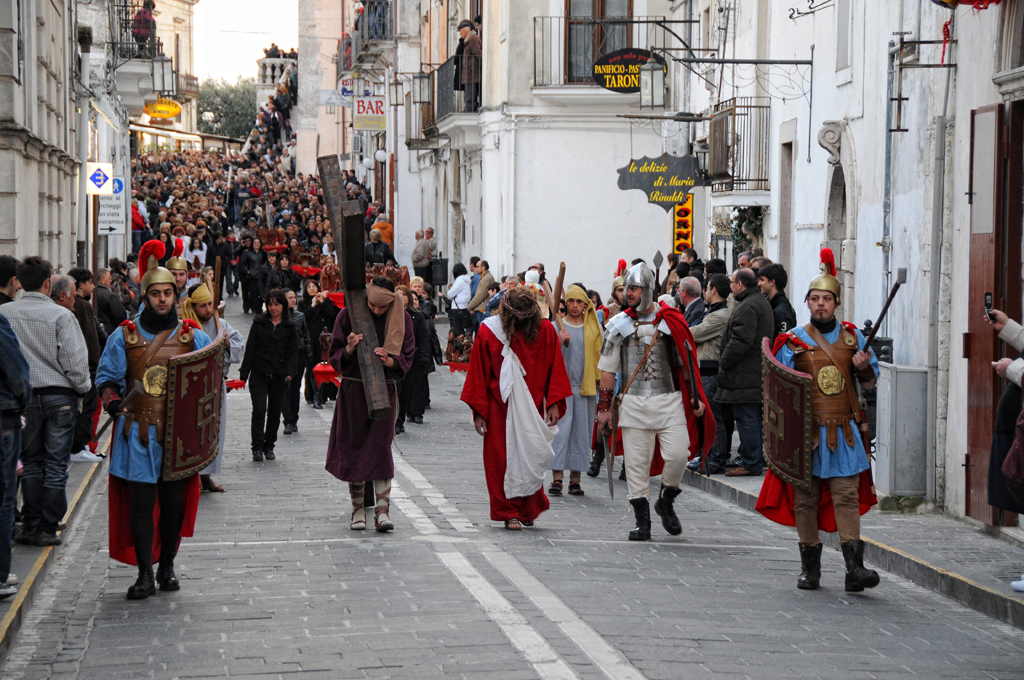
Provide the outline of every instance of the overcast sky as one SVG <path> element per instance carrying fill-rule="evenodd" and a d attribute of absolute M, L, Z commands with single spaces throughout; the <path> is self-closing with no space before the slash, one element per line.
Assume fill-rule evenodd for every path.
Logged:
<path fill-rule="evenodd" d="M 298 4 L 296 0 L 202 0 L 195 5 L 195 58 L 196 74 L 202 81 L 210 77 L 234 82 L 238 76 L 256 77 L 256 60 L 263 57 L 263 49 L 274 42 L 286 50 L 297 46 Z"/>

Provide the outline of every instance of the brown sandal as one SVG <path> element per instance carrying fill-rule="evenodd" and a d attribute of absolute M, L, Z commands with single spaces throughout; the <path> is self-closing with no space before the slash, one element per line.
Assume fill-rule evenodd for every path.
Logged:
<path fill-rule="evenodd" d="M 504 521 L 504 525 L 507 530 L 517 531 L 522 529 L 522 525 L 519 519 L 514 518 Z"/>
<path fill-rule="evenodd" d="M 558 496 L 562 495 L 563 487 L 563 483 L 562 479 L 553 480 L 548 490 L 548 495 L 554 496 Z"/>
<path fill-rule="evenodd" d="M 584 496 L 585 494 L 579 482 L 572 482 L 569 484 L 568 493 L 569 495 L 580 496 Z"/>

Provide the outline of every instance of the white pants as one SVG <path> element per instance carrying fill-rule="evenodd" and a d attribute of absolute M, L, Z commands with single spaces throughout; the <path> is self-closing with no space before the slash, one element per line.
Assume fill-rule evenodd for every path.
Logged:
<path fill-rule="evenodd" d="M 660 453 L 666 463 L 661 477 L 663 485 L 679 487 L 687 462 L 689 439 L 686 420 L 659 429 L 622 428 L 623 445 L 628 493 L 628 499 L 641 498 L 650 498 L 650 468 L 653 457 L 656 437 L 660 444 Z"/>

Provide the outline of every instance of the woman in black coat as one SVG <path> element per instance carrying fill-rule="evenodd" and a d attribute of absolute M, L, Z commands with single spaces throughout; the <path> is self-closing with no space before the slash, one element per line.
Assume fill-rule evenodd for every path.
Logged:
<path fill-rule="evenodd" d="M 238 277 L 242 287 L 243 311 L 257 314 L 261 313 L 263 307 L 259 284 L 259 274 L 264 262 L 264 255 L 260 238 L 253 238 L 250 247 L 244 247 L 239 256 L 239 262 L 237 266 Z"/>
<path fill-rule="evenodd" d="M 254 461 L 273 460 L 282 406 L 289 382 L 295 379 L 299 357 L 298 337 L 284 292 L 274 289 L 265 298 L 267 312 L 254 319 L 248 336 L 240 369 L 240 378 L 248 383 L 253 409 L 251 423 L 251 436 L 252 456 Z"/>
<path fill-rule="evenodd" d="M 1022 411 L 1022 387 L 1009 379 L 998 403 L 993 431 L 993 439 L 991 443 L 988 482 L 988 504 L 1007 512 L 1024 513 L 1024 503 L 1020 502 L 1009 490 L 1002 473 L 1002 467 L 1017 435 L 1017 422 Z M 1020 351 L 1018 358 L 1024 358 L 1024 347 L 1019 346 L 1024 340 L 1024 331 L 1002 311 L 993 309 L 990 317 L 986 315 L 988 322 L 993 328 L 1007 343 Z M 1009 359 L 998 363 L 1005 364 Z M 1006 374 L 1006 366 L 1002 372 Z"/>
<path fill-rule="evenodd" d="M 259 288 L 261 297 L 265 299 L 268 293 L 273 290 L 283 288 L 283 280 L 277 265 L 279 257 L 277 253 L 269 250 L 266 254 L 266 261 L 261 267 L 258 274 L 259 280 Z"/>
<path fill-rule="evenodd" d="M 396 435 L 404 432 L 405 419 L 417 424 L 424 424 L 423 418 L 428 398 L 427 387 L 428 373 L 434 370 L 428 324 L 426 317 L 416 308 L 413 298 L 417 295 L 405 286 L 398 286 L 396 290 L 405 300 L 406 308 L 412 319 L 416 350 L 413 363 L 402 380 L 399 391 L 399 406 L 396 422 Z"/>
<path fill-rule="evenodd" d="M 280 275 L 281 284 L 278 287 L 294 291 L 298 295 L 301 291 L 301 278 L 299 274 L 291 268 L 291 262 L 289 253 L 285 252 L 279 258 L 278 268 Z"/>
<path fill-rule="evenodd" d="M 307 279 L 303 287 L 302 298 L 297 307 L 303 314 L 312 347 L 312 364 L 306 373 L 305 396 L 307 403 L 312 403 L 314 409 L 322 409 L 324 399 L 324 392 L 329 386 L 317 387 L 312 374 L 313 367 L 322 360 L 322 348 L 320 342 L 320 336 L 325 329 L 330 333 L 333 329 L 336 318 L 340 311 L 325 294 L 321 292 L 319 284 L 313 279 Z"/>

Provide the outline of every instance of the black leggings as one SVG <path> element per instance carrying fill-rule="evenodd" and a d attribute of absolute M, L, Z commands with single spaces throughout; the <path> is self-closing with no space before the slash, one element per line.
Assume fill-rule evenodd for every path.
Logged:
<path fill-rule="evenodd" d="M 131 509 L 130 528 L 133 540 L 137 562 L 140 567 L 151 567 L 153 563 L 152 549 L 154 537 L 153 509 L 158 498 L 160 505 L 160 526 L 161 548 L 160 563 L 170 564 L 176 555 L 180 538 L 180 532 L 184 517 L 184 490 L 185 480 L 167 481 L 160 479 L 155 484 L 139 482 L 130 482 L 131 496 Z"/>

